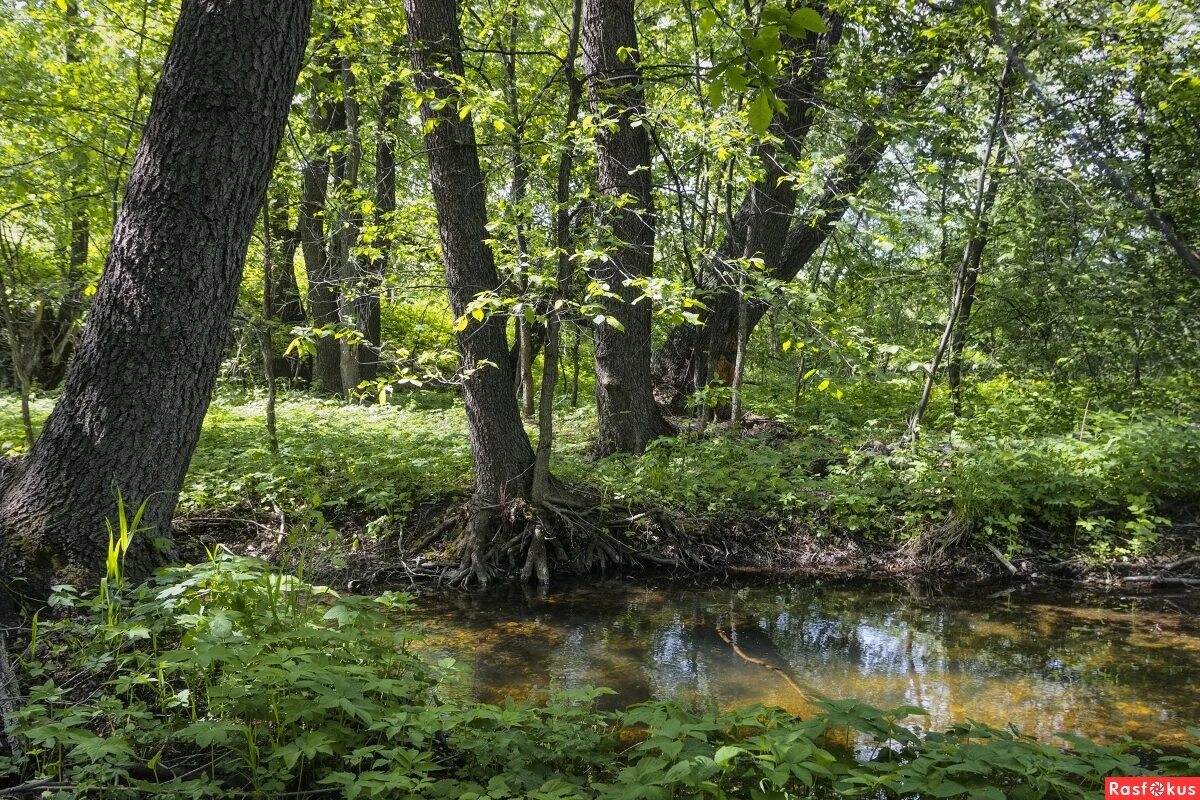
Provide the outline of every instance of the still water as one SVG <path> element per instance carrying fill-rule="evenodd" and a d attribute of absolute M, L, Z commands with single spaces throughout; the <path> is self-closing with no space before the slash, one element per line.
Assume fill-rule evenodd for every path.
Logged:
<path fill-rule="evenodd" d="M 811 710 L 805 693 L 862 700 L 881 707 L 909 704 L 924 707 L 930 716 L 911 722 L 936 730 L 969 718 L 1001 727 L 1011 722 L 1022 731 L 1048 740 L 1061 730 L 1106 740 L 1125 734 L 1166 744 L 1184 740 L 1183 727 L 1200 723 L 1200 606 L 1194 594 L 1171 598 L 1082 596 L 1017 592 L 1005 595 L 951 596 L 884 587 L 809 581 L 704 587 L 602 582 L 564 588 L 541 597 L 509 587 L 479 595 L 424 595 L 415 618 L 427 633 L 421 648 L 430 658 L 455 657 L 462 667 L 448 691 L 482 701 L 535 698 L 545 689 L 608 686 L 619 694 L 604 701 L 610 707 L 654 698 L 728 707 L 758 703 L 781 706 L 801 714 Z"/>

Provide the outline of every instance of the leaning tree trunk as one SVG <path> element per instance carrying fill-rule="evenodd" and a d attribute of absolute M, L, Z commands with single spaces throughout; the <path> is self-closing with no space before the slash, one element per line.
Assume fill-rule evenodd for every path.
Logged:
<path fill-rule="evenodd" d="M 418 90 L 435 95 L 441 103 L 424 102 L 421 107 L 431 184 L 435 203 L 451 308 L 456 317 L 463 318 L 470 302 L 480 293 L 496 291 L 500 283 L 487 233 L 486 193 L 479 163 L 473 121 L 469 113 L 460 117 L 455 81 L 464 74 L 455 0 L 405 0 L 409 39 Z M 503 317 L 494 316 L 477 323 L 468 317 L 467 326 L 456 334 L 464 378 L 463 389 L 474 468 L 474 492 L 471 518 L 464 540 L 464 566 L 481 583 L 488 582 L 487 548 L 505 502 L 530 495 L 534 454 L 522 423 L 514 392 L 513 367 L 506 343 Z"/>
<path fill-rule="evenodd" d="M 604 211 L 614 242 L 605 260 L 592 266 L 592 278 L 608 285 L 615 298 L 602 298 L 603 313 L 618 322 L 598 324 L 595 334 L 596 347 L 597 453 L 642 452 L 650 441 L 673 432 L 654 400 L 650 366 L 651 304 L 641 288 L 629 284 L 652 274 L 656 222 L 652 194 L 649 135 L 640 118 L 645 108 L 632 0 L 585 0 L 583 30 L 583 65 L 592 112 L 613 123 L 597 126 L 598 188 L 612 206 Z"/>
<path fill-rule="evenodd" d="M 82 580 L 104 570 L 106 544 L 105 519 L 114 517 L 117 488 L 131 505 L 147 502 L 143 525 L 127 561 L 131 576 L 143 574 L 170 551 L 172 516 L 213 390 L 239 288 L 246 251 L 280 143 L 308 33 L 311 3 L 303 0 L 184 0 L 113 234 L 110 256 L 61 396 L 41 436 L 0 501 L 0 570 L 10 592 L 41 600 L 54 577 Z"/>
<path fill-rule="evenodd" d="M 963 371 L 963 360 L 972 311 L 975 302 L 980 268 L 980 263 L 975 263 L 965 277 L 959 314 L 951 338 L 947 363 L 947 384 L 950 394 L 952 414 L 956 418 L 962 415 L 962 403 L 961 390 Z"/>

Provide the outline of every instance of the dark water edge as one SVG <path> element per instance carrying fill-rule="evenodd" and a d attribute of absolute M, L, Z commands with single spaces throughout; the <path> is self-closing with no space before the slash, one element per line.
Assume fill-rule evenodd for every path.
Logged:
<path fill-rule="evenodd" d="M 924 707 L 930 715 L 909 720 L 916 727 L 937 730 L 968 719 L 1017 729 L 1046 740 L 1064 731 L 1107 742 L 1125 735 L 1169 746 L 1186 740 L 1185 727 L 1200 721 L 1200 593 L 1108 594 L 1061 587 L 953 587 L 837 579 L 747 579 L 696 586 L 641 580 L 582 581 L 559 586 L 546 593 L 507 584 L 479 593 L 421 592 L 413 619 L 426 633 L 420 649 L 431 658 L 454 657 L 462 667 L 446 690 L 460 697 L 489 702 L 538 698 L 549 688 L 612 687 L 618 694 L 603 701 L 609 708 L 650 699 L 673 699 L 695 706 L 777 705 L 802 714 L 813 708 L 806 696 L 853 697 L 884 708 L 908 704 Z"/>

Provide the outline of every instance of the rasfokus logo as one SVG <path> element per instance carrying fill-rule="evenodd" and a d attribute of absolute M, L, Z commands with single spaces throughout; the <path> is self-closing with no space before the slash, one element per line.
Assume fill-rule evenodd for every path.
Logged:
<path fill-rule="evenodd" d="M 1200 777 L 1111 777 L 1105 779 L 1105 800 L 1117 798 L 1146 798 L 1150 800 L 1167 800 L 1171 798 L 1194 798 L 1200 800 Z"/>

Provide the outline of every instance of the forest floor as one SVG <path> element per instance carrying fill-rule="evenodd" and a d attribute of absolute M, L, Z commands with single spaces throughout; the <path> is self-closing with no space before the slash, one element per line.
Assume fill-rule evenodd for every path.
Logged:
<path fill-rule="evenodd" d="M 651 570 L 693 578 L 698 573 L 847 574 L 961 582 L 1071 580 L 1146 590 L 1157 585 L 1191 586 L 1200 562 L 1200 433 L 1193 408 L 1159 407 L 1112 410 L 1046 389 L 1045 384 L 1007 385 L 990 397 L 980 390 L 981 413 L 952 428 L 935 406 L 925 434 L 917 445 L 899 445 L 904 403 L 875 386 L 834 403 L 825 396 L 781 413 L 778 407 L 736 429 L 725 423 L 656 442 L 644 456 L 589 457 L 595 421 L 590 408 L 559 409 L 554 474 L 597 494 L 594 524 L 620 538 L 625 557 L 598 559 L 599 571 L 623 576 Z M 463 411 L 448 394 L 411 393 L 387 405 L 349 405 L 288 394 L 278 407 L 278 453 L 269 448 L 261 398 L 225 391 L 213 403 L 181 498 L 176 529 L 182 556 L 194 562 L 214 546 L 302 566 L 307 577 L 337 584 L 363 586 L 429 579 L 456 562 L 453 531 L 470 486 L 470 458 Z M 7 397 L 0 404 L 0 449 L 20 454 L 19 405 Z M 33 403 L 38 424 L 51 411 L 51 399 Z"/>

